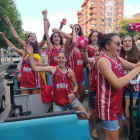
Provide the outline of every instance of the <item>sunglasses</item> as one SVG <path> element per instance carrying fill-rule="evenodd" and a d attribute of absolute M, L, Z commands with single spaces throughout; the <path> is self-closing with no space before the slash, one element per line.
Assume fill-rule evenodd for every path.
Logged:
<path fill-rule="evenodd" d="M 74 29 L 78 31 L 79 29 L 80 28 L 76 28 Z"/>
<path fill-rule="evenodd" d="M 120 46 L 122 44 L 119 42 L 113 42 L 118 46 Z"/>
<path fill-rule="evenodd" d="M 62 50 L 63 51 L 58 51 L 58 55 L 60 53 L 66 53 L 66 52 Z"/>

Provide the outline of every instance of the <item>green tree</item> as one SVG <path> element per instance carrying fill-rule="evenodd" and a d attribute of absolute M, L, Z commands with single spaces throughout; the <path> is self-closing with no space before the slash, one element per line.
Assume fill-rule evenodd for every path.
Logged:
<path fill-rule="evenodd" d="M 23 40 L 26 40 L 27 34 L 24 34 L 22 28 L 22 22 L 20 17 L 20 13 L 18 11 L 16 7 L 16 4 L 14 0 L 0 0 L 0 32 L 4 32 L 6 36 L 16 47 L 21 48 L 23 47 L 16 41 L 16 40 L 13 36 L 7 24 L 3 18 L 4 15 L 7 15 L 10 19 L 13 26 L 19 35 Z M 0 49 L 3 48 L 7 49 L 8 46 L 7 45 L 1 37 L 0 38 Z M 0 58 L 0 62 L 1 64 L 1 60 Z"/>
<path fill-rule="evenodd" d="M 85 38 L 88 38 L 89 36 L 89 34 L 87 34 L 86 33 Z"/>
<path fill-rule="evenodd" d="M 128 18 L 126 17 L 122 19 L 121 22 L 121 30 L 119 34 L 120 37 L 122 38 L 127 35 L 131 35 L 133 37 L 138 34 L 136 30 L 129 30 L 128 27 L 130 23 L 130 22 L 135 23 L 140 23 L 140 18 L 136 19 L 137 18 Z"/>

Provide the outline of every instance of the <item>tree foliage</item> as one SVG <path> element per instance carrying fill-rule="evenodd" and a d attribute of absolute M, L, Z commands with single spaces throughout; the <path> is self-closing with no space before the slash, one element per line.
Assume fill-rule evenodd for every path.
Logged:
<path fill-rule="evenodd" d="M 122 19 L 121 22 L 121 29 L 122 27 L 120 34 L 118 35 L 122 38 L 127 35 L 131 35 L 133 37 L 137 34 L 138 34 L 136 30 L 129 30 L 128 27 L 130 23 L 130 22 L 135 23 L 140 23 L 140 18 L 135 19 L 137 18 L 128 18 L 126 17 Z"/>
<path fill-rule="evenodd" d="M 86 33 L 85 38 L 88 38 L 89 36 L 89 34 L 87 34 Z"/>
<path fill-rule="evenodd" d="M 23 48 L 22 47 L 16 40 L 13 36 L 8 25 L 5 21 L 3 17 L 5 15 L 7 15 L 9 17 L 12 24 L 15 29 L 20 37 L 24 40 L 26 40 L 27 35 L 23 33 L 22 27 L 22 23 L 21 19 L 20 14 L 17 9 L 16 4 L 14 0 L 0 0 L 0 32 L 4 32 L 6 37 L 17 47 L 19 48 Z M 6 49 L 8 47 L 2 38 L 0 36 L 0 48 L 4 48 Z"/>

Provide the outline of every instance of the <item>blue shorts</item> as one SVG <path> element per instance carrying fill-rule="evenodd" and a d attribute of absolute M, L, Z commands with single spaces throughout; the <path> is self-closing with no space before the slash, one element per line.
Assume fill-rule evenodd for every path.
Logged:
<path fill-rule="evenodd" d="M 90 75 L 90 71 L 87 70 L 87 75 Z"/>
<path fill-rule="evenodd" d="M 113 131 L 118 130 L 120 127 L 118 121 L 120 120 L 124 120 L 125 118 L 123 112 L 118 119 L 119 120 L 110 121 L 102 120 L 103 126 L 103 128 L 108 130 Z"/>
<path fill-rule="evenodd" d="M 66 106 L 62 106 L 56 105 L 54 101 L 53 102 L 53 112 L 64 111 L 66 111 L 68 107 L 70 110 L 75 110 L 80 106 L 82 105 L 78 99 L 76 98 L 75 98 L 72 103 L 68 103 Z"/>
<path fill-rule="evenodd" d="M 128 88 L 124 87 L 123 89 L 123 93 L 125 98 L 130 98 L 130 92 Z M 133 99 L 138 99 L 138 92 L 134 92 L 133 90 Z"/>
<path fill-rule="evenodd" d="M 80 84 L 85 84 L 85 81 L 81 81 L 83 82 L 77 82 L 78 86 Z"/>
<path fill-rule="evenodd" d="M 94 108 L 95 108 L 95 105 L 96 93 L 97 90 L 94 90 L 90 92 L 90 97 L 91 107 Z"/>

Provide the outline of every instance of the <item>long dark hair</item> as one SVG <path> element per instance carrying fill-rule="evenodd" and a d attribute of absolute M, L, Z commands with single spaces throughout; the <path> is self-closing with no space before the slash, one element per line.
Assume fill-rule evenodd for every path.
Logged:
<path fill-rule="evenodd" d="M 91 32 L 88 38 L 89 42 L 88 41 L 88 45 L 91 44 L 92 44 L 92 40 L 89 38 L 91 38 L 93 33 L 97 32 L 97 33 L 99 32 L 95 30 Z"/>
<path fill-rule="evenodd" d="M 99 41 L 98 39 L 98 43 L 100 50 L 106 50 L 106 44 L 110 45 L 110 44 L 112 41 L 112 37 L 117 36 L 119 35 L 115 33 L 104 34 L 100 33 L 98 35 Z"/>
<path fill-rule="evenodd" d="M 31 34 L 34 34 L 36 38 L 37 39 L 36 34 L 34 33 L 29 33 L 28 36 L 28 40 Z M 37 41 L 35 43 L 37 46 L 38 48 L 38 44 Z"/>
<path fill-rule="evenodd" d="M 73 25 L 76 26 L 76 25 L 79 26 L 80 31 L 79 32 L 78 34 L 81 38 L 81 35 L 83 35 L 81 26 L 78 24 Z"/>
<path fill-rule="evenodd" d="M 60 45 L 63 45 L 63 41 L 62 36 L 57 32 L 55 32 L 51 35 L 50 40 L 53 45 L 54 45 L 53 39 L 53 35 L 56 33 L 59 34 L 60 38 Z"/>
<path fill-rule="evenodd" d="M 127 61 L 131 62 L 132 63 L 137 63 L 140 59 L 140 53 L 135 43 L 135 41 L 132 36 L 128 35 L 124 37 L 122 41 L 122 44 L 123 46 L 124 40 L 126 37 L 130 37 L 132 40 L 132 47 L 130 51 L 128 52 Z M 120 53 L 120 57 L 122 57 L 124 59 L 126 55 L 124 48 L 122 47 Z"/>
<path fill-rule="evenodd" d="M 28 41 L 25 42 L 27 46 L 28 42 L 30 45 L 30 47 L 31 45 L 33 49 L 33 53 L 39 53 L 38 47 L 36 43 Z"/>

